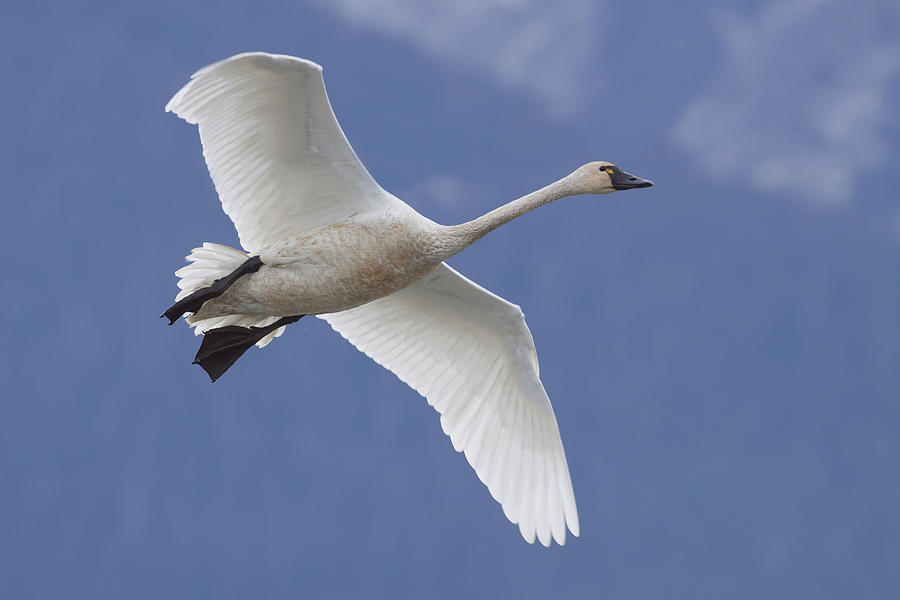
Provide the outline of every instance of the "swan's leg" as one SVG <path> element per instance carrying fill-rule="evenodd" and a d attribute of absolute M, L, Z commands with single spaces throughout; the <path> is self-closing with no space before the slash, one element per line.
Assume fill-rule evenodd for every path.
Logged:
<path fill-rule="evenodd" d="M 253 256 L 248 259 L 230 274 L 214 281 L 210 286 L 199 289 L 178 301 L 160 316 L 170 319 L 170 326 L 186 312 L 197 313 L 205 302 L 221 295 L 238 279 L 243 276 L 258 271 L 263 264 L 259 256 Z"/>
<path fill-rule="evenodd" d="M 193 363 L 201 366 L 208 374 L 213 383 L 248 349 L 261 340 L 265 336 L 281 327 L 297 321 L 305 315 L 284 317 L 269 325 L 261 327 L 226 326 L 212 329 L 204 332 L 204 337 Z"/>

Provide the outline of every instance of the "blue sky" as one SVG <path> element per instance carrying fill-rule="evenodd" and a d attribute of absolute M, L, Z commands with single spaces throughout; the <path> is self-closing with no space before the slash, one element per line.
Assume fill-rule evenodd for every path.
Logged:
<path fill-rule="evenodd" d="M 896 468 L 900 447 L 900 212 L 897 200 L 900 152 L 900 7 L 887 0 L 637 3 L 520 0 L 477 2 L 324 0 L 317 2 L 15 3 L 0 22 L 3 179 L 10 216 L 0 224 L 8 248 L 2 300 L 8 316 L 0 363 L 5 384 L 0 414 L 0 597 L 169 598 L 478 596 L 656 598 L 890 598 L 900 586 L 900 484 Z M 182 258 L 203 240 L 238 245 L 206 173 L 195 129 L 161 110 L 194 69 L 248 49 L 294 54 L 321 62 L 336 114 L 363 162 L 384 187 L 440 223 L 461 222 L 556 179 L 588 160 L 609 160 L 656 183 L 652 190 L 560 201 L 495 232 L 451 261 L 466 276 L 523 307 L 539 351 L 542 378 L 556 409 L 579 505 L 583 536 L 551 549 L 527 545 L 440 430 L 438 417 L 422 399 L 315 319 L 305 319 L 264 350 L 252 350 L 214 386 L 191 361 L 199 342 L 182 323 L 169 328 L 156 316 L 171 303 Z"/>

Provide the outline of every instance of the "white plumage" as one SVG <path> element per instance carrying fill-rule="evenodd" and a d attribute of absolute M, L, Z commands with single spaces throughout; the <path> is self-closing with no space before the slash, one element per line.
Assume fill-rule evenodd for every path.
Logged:
<path fill-rule="evenodd" d="M 443 264 L 417 283 L 385 297 L 340 313 L 322 315 L 325 320 L 352 344 L 418 391 L 441 415 L 441 424 L 456 450 L 464 452 L 468 460 L 512 522 L 518 523 L 523 537 L 531 543 L 536 535 L 544 545 L 549 545 L 551 535 L 560 543 L 564 543 L 566 521 L 574 535 L 579 535 L 579 524 L 571 481 L 554 413 L 540 380 L 534 344 L 520 308 L 482 288 Z"/>
<path fill-rule="evenodd" d="M 242 246 L 251 254 L 263 250 L 274 240 L 345 220 L 360 212 L 380 213 L 391 198 L 372 178 L 357 158 L 336 121 L 325 91 L 321 67 L 313 62 L 292 57 L 246 52 L 202 69 L 167 104 L 166 109 L 198 127 L 208 168 L 225 211 L 235 224 Z"/>
<path fill-rule="evenodd" d="M 179 270 L 179 300 L 236 270 L 249 256 L 260 256 L 262 268 L 240 278 L 221 295 L 204 303 L 188 320 L 198 334 L 229 325 L 246 327 L 270 325 L 283 316 L 306 314 L 319 315 L 352 344 L 422 394 L 441 415 L 442 427 L 528 542 L 564 544 L 566 527 L 577 537 L 579 524 L 570 476 L 554 412 L 540 380 L 534 344 L 521 309 L 472 282 L 442 263 L 493 229 L 530 210 L 564 196 L 650 186 L 649 182 L 630 176 L 609 163 L 592 162 L 553 184 L 461 225 L 439 226 L 381 188 L 360 163 L 335 119 L 324 88 L 321 67 L 309 61 L 282 55 L 249 52 L 203 68 L 172 99 L 165 108 L 199 127 L 204 156 L 224 209 L 235 225 L 245 252 L 208 242 L 188 256 L 189 265 Z M 257 342 L 261 348 L 285 331 L 282 326 Z"/>

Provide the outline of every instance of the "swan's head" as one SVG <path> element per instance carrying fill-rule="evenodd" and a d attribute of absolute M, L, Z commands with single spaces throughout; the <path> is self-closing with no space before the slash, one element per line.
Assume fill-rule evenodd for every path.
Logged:
<path fill-rule="evenodd" d="M 649 187 L 653 185 L 651 181 L 637 177 L 621 170 L 617 165 L 603 161 L 595 161 L 582 166 L 572 174 L 580 189 L 579 193 L 603 194 L 621 190 Z"/>

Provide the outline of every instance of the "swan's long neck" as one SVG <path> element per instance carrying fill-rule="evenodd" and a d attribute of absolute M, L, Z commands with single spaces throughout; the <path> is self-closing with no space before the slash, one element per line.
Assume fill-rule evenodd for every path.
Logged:
<path fill-rule="evenodd" d="M 516 218 L 539 207 L 564 197 L 574 195 L 578 193 L 570 176 L 557 181 L 529 194 L 497 208 L 471 221 L 445 228 L 447 250 L 452 252 L 451 256 L 459 252 L 490 232 Z"/>

